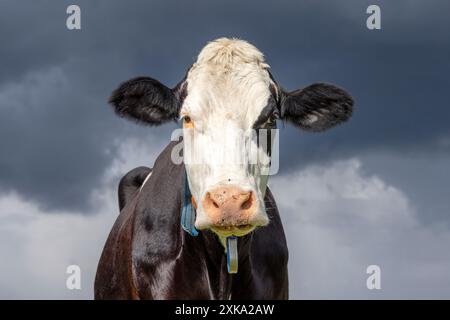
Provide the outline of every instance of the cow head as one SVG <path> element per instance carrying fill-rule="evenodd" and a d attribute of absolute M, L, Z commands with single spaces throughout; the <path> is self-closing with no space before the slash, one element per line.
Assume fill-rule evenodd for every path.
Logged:
<path fill-rule="evenodd" d="M 110 101 L 118 115 L 151 125 L 158 125 L 171 120 L 181 120 L 184 133 L 184 154 L 194 155 L 195 161 L 185 162 L 190 188 L 197 207 L 197 215 L 195 225 L 197 229 L 211 229 L 220 236 L 241 235 L 247 234 L 256 227 L 267 225 L 269 221 L 263 200 L 267 181 L 267 173 L 262 169 L 268 162 L 270 147 L 260 145 L 257 139 L 246 138 L 258 136 L 258 132 L 276 127 L 276 119 L 286 120 L 307 131 L 323 131 L 349 119 L 352 113 L 353 101 L 348 92 L 332 85 L 319 83 L 290 92 L 283 90 L 272 77 L 263 55 L 256 47 L 242 40 L 222 38 L 211 42 L 202 49 L 197 60 L 188 71 L 186 76 L 173 90 L 151 78 L 143 77 L 132 79 L 122 84 L 113 92 Z M 257 158 L 254 162 L 249 160 L 256 149 Z"/>

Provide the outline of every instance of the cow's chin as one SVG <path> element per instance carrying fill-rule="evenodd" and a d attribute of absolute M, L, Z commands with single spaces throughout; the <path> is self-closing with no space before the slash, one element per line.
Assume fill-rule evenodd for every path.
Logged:
<path fill-rule="evenodd" d="M 267 215 L 264 210 L 262 211 L 258 210 L 245 224 L 217 224 L 212 221 L 209 215 L 205 213 L 202 207 L 199 207 L 197 213 L 196 221 L 194 226 L 199 230 L 209 230 L 218 235 L 219 237 L 224 238 L 232 236 L 242 237 L 250 233 L 259 227 L 263 227 L 269 225 L 269 219 Z"/>
<path fill-rule="evenodd" d="M 232 236 L 242 237 L 248 234 L 256 229 L 256 225 L 242 225 L 238 226 L 219 226 L 211 227 L 210 230 L 217 234 L 219 237 L 224 238 Z"/>

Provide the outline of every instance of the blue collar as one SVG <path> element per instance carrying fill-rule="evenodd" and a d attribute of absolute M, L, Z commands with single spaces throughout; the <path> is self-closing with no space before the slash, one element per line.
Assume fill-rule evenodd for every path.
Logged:
<path fill-rule="evenodd" d="M 198 230 L 194 227 L 196 216 L 196 211 L 192 203 L 192 195 L 190 191 L 186 170 L 184 170 L 184 193 L 182 205 L 181 218 L 181 224 L 183 229 L 187 232 L 194 237 L 198 235 Z"/>
<path fill-rule="evenodd" d="M 181 225 L 184 230 L 192 236 L 196 237 L 199 233 L 195 226 L 194 226 L 196 218 L 196 210 L 192 203 L 192 195 L 190 191 L 186 170 L 184 170 L 184 184 L 183 189 L 184 189 L 182 202 L 181 217 Z M 227 269 L 229 274 L 237 273 L 238 267 L 238 253 L 237 244 L 238 240 L 236 236 L 231 236 L 226 238 Z"/>

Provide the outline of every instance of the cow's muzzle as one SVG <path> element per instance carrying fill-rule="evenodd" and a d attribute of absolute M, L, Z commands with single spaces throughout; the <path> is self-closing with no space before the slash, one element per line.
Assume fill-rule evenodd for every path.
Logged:
<path fill-rule="evenodd" d="M 203 229 L 210 229 L 222 236 L 232 236 L 230 235 L 242 236 L 252 231 L 257 227 L 268 224 L 267 217 L 263 217 L 259 214 L 257 198 L 253 191 L 244 190 L 236 186 L 221 186 L 213 189 L 207 192 L 202 200 L 203 211 L 207 217 L 207 222 L 200 227 Z"/>

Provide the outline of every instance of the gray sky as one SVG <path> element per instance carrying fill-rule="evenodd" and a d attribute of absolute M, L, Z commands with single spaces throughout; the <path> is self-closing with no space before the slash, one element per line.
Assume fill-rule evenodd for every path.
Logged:
<path fill-rule="evenodd" d="M 74 1 L 11 1 L 0 3 L 1 72 L 0 78 L 0 298 L 92 298 L 92 280 L 101 249 L 117 213 L 115 189 L 122 174 L 137 165 L 151 165 L 158 153 L 168 141 L 176 123 L 157 128 L 147 128 L 116 118 L 106 102 L 110 93 L 120 82 L 138 75 L 149 75 L 172 87 L 178 82 L 206 42 L 222 36 L 245 38 L 264 52 L 278 82 L 287 89 L 295 89 L 318 81 L 331 82 L 346 88 L 356 99 L 355 115 L 349 123 L 322 134 L 305 133 L 287 125 L 281 132 L 281 171 L 271 182 L 287 229 L 290 252 L 291 293 L 293 298 L 450 298 L 450 292 L 450 230 L 450 169 L 450 135 L 448 99 L 450 60 L 450 43 L 448 39 L 450 3 L 446 1 L 235 1 L 76 1 L 82 9 L 82 31 L 70 31 L 65 28 L 66 7 Z M 83 269 L 83 291 L 65 290 L 65 266 L 78 263 Z M 376 263 L 382 267 L 382 291 L 368 291 L 365 286 L 365 267 Z M 365 27 L 366 9 L 369 4 L 380 4 L 382 17 L 382 30 L 370 31 Z"/>

